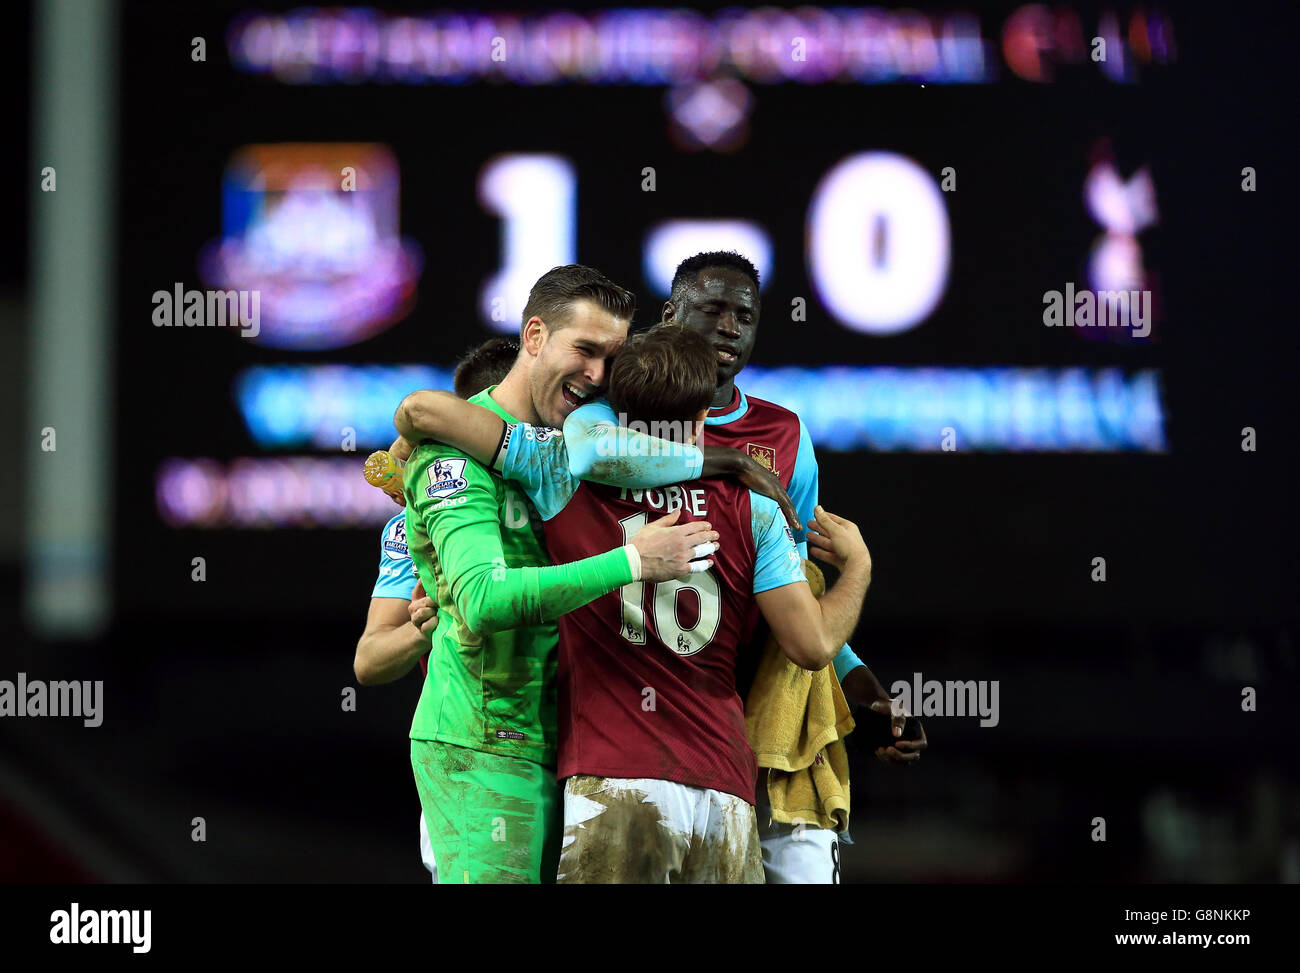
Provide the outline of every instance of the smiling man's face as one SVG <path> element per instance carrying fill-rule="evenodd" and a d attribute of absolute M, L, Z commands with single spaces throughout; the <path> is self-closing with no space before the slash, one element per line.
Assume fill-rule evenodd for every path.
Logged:
<path fill-rule="evenodd" d="M 543 424 L 559 428 L 570 413 L 585 401 L 604 391 L 608 377 L 608 364 L 627 339 L 629 321 L 616 316 L 594 301 L 580 300 L 569 309 L 567 322 L 555 327 L 544 327 L 536 349 L 536 358 L 530 371 L 529 387 L 534 409 Z"/>
<path fill-rule="evenodd" d="M 745 273 L 727 268 L 703 268 L 694 282 L 686 287 L 677 302 L 669 301 L 664 306 L 663 317 L 703 336 L 714 346 L 718 360 L 718 387 L 729 392 L 735 377 L 747 364 L 754 346 L 760 309 L 758 292 L 753 282 Z"/>

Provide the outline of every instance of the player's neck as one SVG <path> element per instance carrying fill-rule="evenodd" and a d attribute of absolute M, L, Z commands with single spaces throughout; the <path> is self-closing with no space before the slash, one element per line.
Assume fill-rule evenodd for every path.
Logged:
<path fill-rule="evenodd" d="M 734 379 L 729 379 L 725 383 L 717 387 L 711 406 L 712 409 L 722 408 L 730 405 L 734 395 Z"/>
<path fill-rule="evenodd" d="M 536 425 L 541 423 L 533 407 L 526 370 L 515 366 L 506 375 L 491 394 L 494 400 L 517 420 Z"/>

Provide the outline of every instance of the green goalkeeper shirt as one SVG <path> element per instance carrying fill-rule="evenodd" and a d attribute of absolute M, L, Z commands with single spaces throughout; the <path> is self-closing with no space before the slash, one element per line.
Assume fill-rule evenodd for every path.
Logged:
<path fill-rule="evenodd" d="M 550 567 L 539 516 L 526 496 L 459 450 L 428 439 L 415 448 L 405 467 L 406 535 L 410 554 L 426 593 L 438 603 L 439 623 L 433 634 L 426 677 L 410 731 L 411 739 L 440 741 L 554 766 L 556 757 L 557 617 L 634 580 L 628 553 L 621 548 L 568 564 Z M 494 385 L 468 399 L 495 412 L 508 423 L 518 422 L 491 398 Z"/>

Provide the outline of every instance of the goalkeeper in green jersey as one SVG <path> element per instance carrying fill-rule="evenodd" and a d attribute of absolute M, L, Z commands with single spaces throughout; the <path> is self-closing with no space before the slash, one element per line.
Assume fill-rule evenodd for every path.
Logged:
<path fill-rule="evenodd" d="M 718 535 L 707 523 L 673 527 L 677 512 L 647 526 L 628 545 L 570 564 L 550 566 L 537 513 L 524 495 L 461 451 L 426 439 L 411 452 L 405 468 L 406 533 L 409 550 L 425 591 L 436 600 L 440 621 L 433 634 L 427 674 L 410 732 L 413 768 L 442 884 L 554 882 L 559 852 L 561 802 L 555 779 L 557 617 L 628 583 L 666 580 L 708 567 Z M 607 362 L 625 341 L 635 302 L 633 295 L 590 268 L 572 265 L 552 269 L 535 283 L 523 313 L 519 358 L 503 380 L 469 398 L 513 424 L 519 421 L 559 428 L 569 413 L 605 385 Z M 412 432 L 402 404 L 396 419 L 399 432 Z"/>

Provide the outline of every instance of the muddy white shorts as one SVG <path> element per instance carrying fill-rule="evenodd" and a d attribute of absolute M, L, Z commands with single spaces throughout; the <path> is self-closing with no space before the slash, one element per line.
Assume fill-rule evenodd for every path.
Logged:
<path fill-rule="evenodd" d="M 757 798 L 756 813 L 758 820 L 764 870 L 767 884 L 840 884 L 840 847 L 837 834 L 833 831 L 806 824 L 789 824 L 772 821 L 765 794 L 761 785 Z M 760 782 L 765 780 L 765 771 L 760 770 Z"/>
<path fill-rule="evenodd" d="M 633 883 L 760 884 L 765 880 L 754 808 L 748 801 L 724 792 L 655 779 L 602 778 L 576 774 L 566 780 L 564 795 L 564 827 L 557 882 L 571 884 Z"/>

